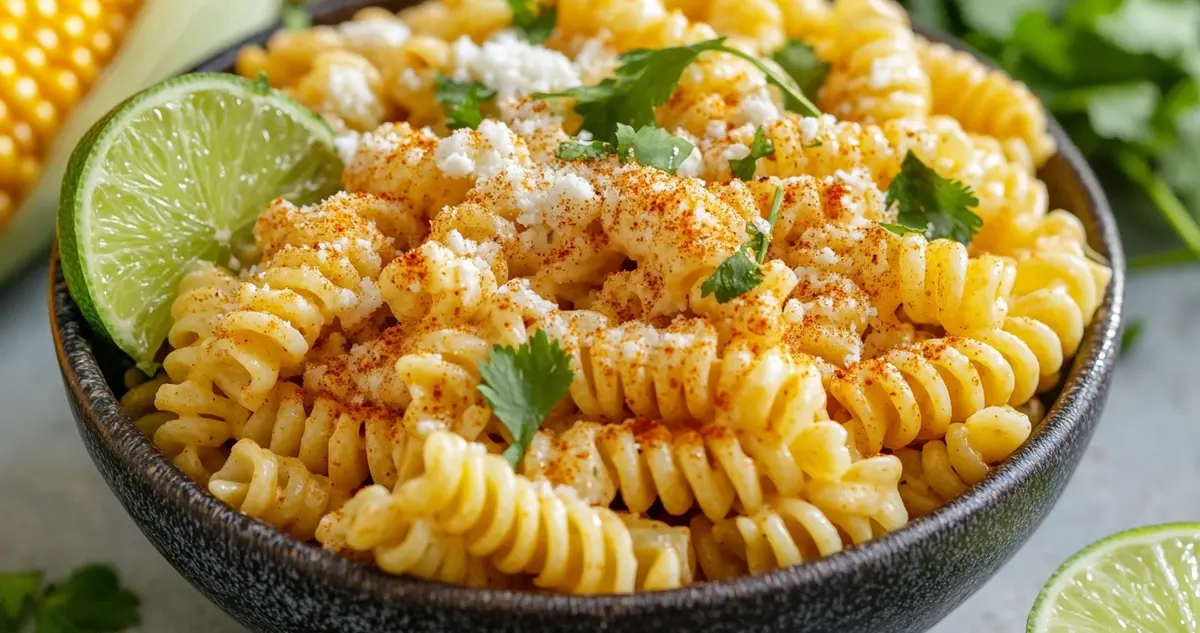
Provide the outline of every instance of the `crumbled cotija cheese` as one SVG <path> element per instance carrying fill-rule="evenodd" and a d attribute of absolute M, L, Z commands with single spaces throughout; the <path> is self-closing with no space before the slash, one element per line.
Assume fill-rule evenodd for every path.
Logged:
<path fill-rule="evenodd" d="M 455 58 L 454 78 L 461 81 L 476 80 L 495 90 L 501 98 L 526 95 L 538 92 L 556 92 L 581 85 L 579 71 L 568 57 L 554 50 L 528 43 L 511 31 L 502 31 L 481 46 L 474 43 L 469 37 L 463 36 L 452 45 Z"/>

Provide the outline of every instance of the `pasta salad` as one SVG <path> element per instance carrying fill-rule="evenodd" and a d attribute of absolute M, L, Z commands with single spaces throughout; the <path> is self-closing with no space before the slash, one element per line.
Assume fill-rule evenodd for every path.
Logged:
<path fill-rule="evenodd" d="M 963 493 L 1027 440 L 1105 294 L 1111 271 L 1088 250 L 1083 224 L 1066 210 L 1052 210 L 1037 169 L 1056 153 L 1042 107 L 1024 87 L 968 55 L 914 35 L 906 13 L 890 0 L 557 0 L 430 0 L 396 14 L 368 8 L 343 25 L 282 31 L 238 56 L 238 73 L 265 80 L 326 118 L 338 134 L 343 191 L 307 207 L 279 199 L 264 208 L 254 227 L 255 256 L 193 269 L 178 287 L 162 372 L 150 380 L 131 372 L 124 406 L 173 463 L 220 499 L 289 534 L 397 574 L 480 587 L 520 587 L 577 594 L 660 590 L 796 565 L 894 531 Z"/>

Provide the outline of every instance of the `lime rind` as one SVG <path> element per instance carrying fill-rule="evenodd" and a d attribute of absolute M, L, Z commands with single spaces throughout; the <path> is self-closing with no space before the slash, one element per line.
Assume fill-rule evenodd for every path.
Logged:
<path fill-rule="evenodd" d="M 1043 587 L 1033 605 L 1027 623 L 1027 633 L 1055 633 L 1062 631 L 1081 633 L 1134 630 L 1182 632 L 1200 631 L 1200 524 L 1183 522 L 1136 528 L 1112 535 L 1089 545 L 1072 556 L 1057 569 Z M 1066 629 L 1054 621 L 1063 617 L 1055 611 L 1067 593 L 1085 586 L 1105 585 L 1103 592 L 1092 592 L 1101 612 L 1084 616 L 1094 621 L 1086 624 L 1077 619 Z M 1127 569 L 1130 559 L 1147 565 L 1122 576 L 1118 584 L 1103 567 Z M 1139 549 L 1155 553 L 1151 561 L 1142 560 Z M 1168 544 L 1177 561 L 1163 551 Z M 1079 628 L 1095 623 L 1096 628 Z M 1164 580 L 1161 586 L 1155 580 Z"/>
<path fill-rule="evenodd" d="M 342 166 L 335 147 L 333 132 L 321 118 L 281 93 L 234 75 L 201 72 L 170 79 L 139 93 L 112 110 L 86 133 L 69 160 L 61 194 L 58 221 L 60 254 L 67 283 L 82 313 L 96 331 L 110 339 L 148 372 L 154 371 L 154 356 L 169 328 L 171 300 L 181 275 L 198 259 L 231 265 L 235 253 L 250 240 L 250 228 L 263 206 L 278 195 L 303 205 L 337 191 Z"/>

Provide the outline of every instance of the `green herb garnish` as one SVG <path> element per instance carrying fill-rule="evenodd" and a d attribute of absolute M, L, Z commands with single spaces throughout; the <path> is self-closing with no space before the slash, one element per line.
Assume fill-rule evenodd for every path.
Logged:
<path fill-rule="evenodd" d="M 982 226 L 982 219 L 971 210 L 980 203 L 971 190 L 960 181 L 943 178 L 917 158 L 910 150 L 903 160 L 900 173 L 893 179 L 886 192 L 886 204 L 889 209 L 895 204 L 898 209 L 897 223 L 881 225 L 898 234 L 913 232 L 923 233 L 927 239 L 949 238 L 968 245 L 974 235 Z"/>
<path fill-rule="evenodd" d="M 451 129 L 476 128 L 485 119 L 480 106 L 495 98 L 496 92 L 480 82 L 460 82 L 440 74 L 436 79 L 436 100 L 443 105 L 447 119 L 447 127 Z"/>
<path fill-rule="evenodd" d="M 512 443 L 502 454 L 516 470 L 535 434 L 552 408 L 566 395 L 573 379 L 573 373 L 570 366 L 571 357 L 556 341 L 552 341 L 543 330 L 538 330 L 524 343 L 516 347 L 495 345 L 486 361 L 479 362 L 482 383 L 478 388 L 496 416 L 512 434 Z"/>
<path fill-rule="evenodd" d="M 32 619 L 35 633 L 116 633 L 137 625 L 139 621 L 139 599 L 126 588 L 121 586 L 117 574 L 111 567 L 103 565 L 87 565 L 74 571 L 66 581 L 49 586 L 40 591 L 43 575 L 38 571 L 0 574 L 0 632 L 15 633 L 28 621 Z"/>
<path fill-rule="evenodd" d="M 737 252 L 725 260 L 701 286 L 701 298 L 715 294 L 718 303 L 724 304 L 752 290 L 762 283 L 763 277 L 761 265 L 765 260 L 771 240 L 771 233 L 778 219 L 778 215 L 783 201 L 783 188 L 777 187 L 767 223 L 767 231 L 763 232 L 755 223 L 748 223 L 747 230 L 749 239 L 738 247 Z"/>
<path fill-rule="evenodd" d="M 756 164 L 758 159 L 772 155 L 774 151 L 773 144 L 765 138 L 763 128 L 759 126 L 756 130 L 751 146 L 749 155 L 740 159 L 729 159 L 730 168 L 734 176 L 744 181 L 752 180 L 756 171 Z"/>
<path fill-rule="evenodd" d="M 541 44 L 547 40 L 553 32 L 557 19 L 557 7 L 543 4 L 537 0 L 507 0 L 513 16 L 512 26 L 524 39 L 532 44 Z"/>

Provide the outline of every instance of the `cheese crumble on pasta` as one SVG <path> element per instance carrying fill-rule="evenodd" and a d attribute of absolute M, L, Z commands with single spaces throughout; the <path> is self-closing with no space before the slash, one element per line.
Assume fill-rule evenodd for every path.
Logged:
<path fill-rule="evenodd" d="M 802 563 L 892 531 L 959 495 L 1024 442 L 1044 408 L 1038 397 L 1056 387 L 1105 293 L 1110 271 L 1091 257 L 1079 219 L 1051 208 L 1036 169 L 1054 153 L 1042 109 L 1025 88 L 972 58 L 915 36 L 903 10 L 889 0 L 758 0 L 710 3 L 673 0 L 559 0 L 551 6 L 492 0 L 432 0 L 396 14 L 369 8 L 345 24 L 282 32 L 239 54 L 238 73 L 259 76 L 324 116 L 337 132 L 345 164 L 343 192 L 308 208 L 276 200 L 261 213 L 253 234 L 262 260 L 239 275 L 209 264 L 186 276 L 176 298 L 163 374 L 149 381 L 131 375 L 123 404 L 163 453 L 217 497 L 276 528 L 394 573 L 473 586 L 533 587 L 577 594 L 659 590 Z M 646 123 L 608 137 L 574 98 L 544 96 L 596 85 L 620 73 L 632 50 L 690 46 L 722 37 L 724 44 L 696 53 Z M 569 369 L 562 396 L 523 437 L 480 390 L 504 346 L 525 347 L 544 332 Z M 963 191 L 978 224 L 959 241 L 921 226 L 905 229 L 895 198 L 914 159 Z M 825 114 L 798 111 L 775 77 L 774 51 L 798 41 L 829 70 L 812 100 Z M 554 20 L 554 29 L 535 38 L 531 24 L 514 24 L 514 9 Z"/>

